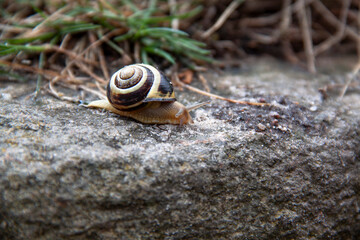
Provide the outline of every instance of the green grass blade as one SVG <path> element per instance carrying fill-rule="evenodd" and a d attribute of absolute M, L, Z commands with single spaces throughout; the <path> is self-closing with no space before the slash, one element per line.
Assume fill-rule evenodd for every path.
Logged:
<path fill-rule="evenodd" d="M 189 41 L 187 40 L 189 39 L 178 38 L 173 40 L 179 45 L 185 48 L 200 54 L 205 55 L 209 54 L 210 52 L 209 50 L 203 49 L 191 43 L 193 42 Z"/>
<path fill-rule="evenodd" d="M 204 61 L 205 62 L 212 63 L 216 62 L 213 58 L 200 54 L 199 54 L 192 52 L 187 52 L 185 56 L 187 56 L 189 58 L 196 60 Z"/>
<path fill-rule="evenodd" d="M 46 50 L 48 48 L 45 46 L 33 46 L 15 45 L 10 45 L 0 44 L 0 56 L 3 56 L 11 54 L 16 54 L 21 51 L 28 52 L 42 52 Z"/>
<path fill-rule="evenodd" d="M 124 50 L 115 43 L 113 41 L 109 40 L 108 40 L 104 42 L 108 45 L 121 55 L 123 55 L 124 54 Z M 98 36 L 100 39 L 103 38 L 103 33 L 102 35 L 99 31 L 98 34 L 97 32 Z"/>
<path fill-rule="evenodd" d="M 77 6 L 67 12 L 66 15 L 72 17 L 81 16 L 79 15 L 86 14 L 92 14 L 96 15 L 97 11 L 97 10 L 89 6 Z"/>
<path fill-rule="evenodd" d="M 73 33 L 82 32 L 90 30 L 92 30 L 100 28 L 100 25 L 98 25 L 90 23 L 77 23 L 79 24 L 74 24 L 74 25 L 61 28 L 60 33 L 60 34 L 64 34 Z"/>
<path fill-rule="evenodd" d="M 162 57 L 170 62 L 170 63 L 175 64 L 175 60 L 170 54 L 163 50 L 159 48 L 151 47 L 146 47 L 144 48 L 146 52 L 157 55 L 161 57 Z"/>
<path fill-rule="evenodd" d="M 39 15 L 45 19 L 48 17 L 45 13 L 45 12 L 41 10 L 41 9 L 36 6 L 35 5 L 34 3 L 30 3 L 34 11 L 38 13 Z"/>
<path fill-rule="evenodd" d="M 140 10 L 136 7 L 136 5 L 131 2 L 133 1 L 127 0 L 122 0 L 122 1 L 124 5 L 128 5 L 133 12 L 136 12 Z"/>
<path fill-rule="evenodd" d="M 169 44 L 168 44 L 170 48 L 177 52 L 182 52 L 186 53 L 186 51 L 192 51 L 203 55 L 207 55 L 211 52 L 209 50 L 203 49 L 197 46 L 198 45 L 202 45 L 201 43 L 196 41 L 189 38 L 171 37 L 167 36 L 165 37 Z"/>
<path fill-rule="evenodd" d="M 122 13 L 122 9 L 120 9 L 118 5 L 114 5 L 108 1 L 104 0 L 100 1 L 97 1 L 98 3 L 99 10 L 97 10 L 101 12 L 107 9 L 110 9 L 116 13 L 116 14 L 121 15 Z M 113 1 L 114 4 L 118 3 L 116 2 L 118 1 Z"/>
<path fill-rule="evenodd" d="M 142 23 L 151 25 L 152 24 L 157 24 L 171 21 L 174 19 L 184 19 L 189 18 L 196 15 L 201 12 L 203 8 L 200 6 L 199 6 L 194 9 L 186 13 L 182 14 L 169 16 L 153 17 L 146 19 L 144 19 Z"/>
<path fill-rule="evenodd" d="M 146 51 L 143 47 L 141 50 L 141 57 L 142 63 L 149 64 L 150 64 L 147 52 Z"/>
<path fill-rule="evenodd" d="M 152 28 L 148 28 L 140 30 L 135 34 L 138 36 L 148 36 L 146 35 L 155 36 L 160 36 L 158 37 L 169 35 L 176 34 L 180 36 L 187 36 L 189 35 L 185 32 L 180 30 L 170 28 L 162 27 L 154 27 Z"/>
<path fill-rule="evenodd" d="M 5 41 L 10 44 L 25 44 L 33 42 L 38 40 L 41 41 L 45 41 L 54 37 L 55 35 L 56 34 L 52 32 L 48 32 L 43 34 L 42 34 L 38 36 L 27 38 L 20 38 L 6 39 Z"/>
<path fill-rule="evenodd" d="M 203 7 L 201 6 L 199 6 L 186 13 L 181 14 L 179 15 L 175 15 L 175 18 L 184 19 L 185 19 L 195 16 L 200 13 L 203 9 Z"/>
<path fill-rule="evenodd" d="M 143 18 L 146 19 L 150 17 L 156 10 L 156 8 L 157 0 L 149 0 L 149 5 L 147 9 L 149 11 L 146 11 Z"/>
<path fill-rule="evenodd" d="M 135 34 L 131 31 L 128 32 L 124 34 L 114 38 L 114 41 L 119 42 L 132 38 L 134 35 Z"/>
<path fill-rule="evenodd" d="M 190 38 L 186 38 L 186 42 L 187 41 L 192 44 L 199 47 L 203 48 L 207 46 L 204 42 L 201 42 Z"/>
<path fill-rule="evenodd" d="M 101 15 L 106 18 L 113 20 L 116 20 L 120 22 L 125 22 L 126 20 L 126 18 L 125 17 L 121 15 L 117 15 L 114 13 L 108 10 L 103 10 L 105 11 L 102 11 Z"/>
<path fill-rule="evenodd" d="M 110 40 L 105 42 L 117 52 L 121 55 L 125 54 L 124 53 L 124 50 L 115 43 Z"/>
<path fill-rule="evenodd" d="M 147 19 L 143 19 L 142 23 L 145 25 L 157 25 L 165 22 L 169 22 L 173 20 L 173 19 L 177 19 L 177 17 L 173 16 L 161 16 L 157 17 L 152 17 Z"/>
<path fill-rule="evenodd" d="M 116 27 L 110 24 L 110 21 L 107 20 L 106 17 L 100 16 L 93 16 L 92 20 L 97 23 L 101 25 L 103 29 L 105 29 L 114 30 L 115 28 Z"/>

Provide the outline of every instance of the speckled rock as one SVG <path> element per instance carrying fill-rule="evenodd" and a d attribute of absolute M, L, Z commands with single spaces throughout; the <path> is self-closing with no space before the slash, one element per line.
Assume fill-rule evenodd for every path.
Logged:
<path fill-rule="evenodd" d="M 335 93 L 329 92 L 326 101 L 317 89 L 329 84 L 346 82 L 346 74 L 342 71 L 312 76 L 299 69 L 268 59 L 248 59 L 238 71 L 206 75 L 214 91 L 235 99 L 271 102 L 271 107 L 243 106 L 215 100 L 211 104 L 193 112 L 195 124 L 186 126 L 158 125 L 145 125 L 107 112 L 89 109 L 73 104 L 59 101 L 45 94 L 38 102 L 15 94 L 19 92 L 30 93 L 29 85 L 2 82 L 0 92 L 0 239 L 358 239 L 360 235 L 360 90 L 354 86 L 340 101 Z M 188 105 L 205 99 L 189 92 L 177 92 L 180 101 Z"/>

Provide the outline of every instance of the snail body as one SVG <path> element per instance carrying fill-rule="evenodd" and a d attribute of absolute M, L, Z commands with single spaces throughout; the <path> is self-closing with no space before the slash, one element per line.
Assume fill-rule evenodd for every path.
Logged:
<path fill-rule="evenodd" d="M 129 117 L 143 123 L 152 124 L 177 124 L 181 125 L 190 123 L 194 123 L 188 111 L 198 107 L 187 108 L 182 104 L 177 102 L 174 93 L 172 83 L 167 79 L 165 75 L 155 68 L 146 64 L 134 64 L 123 67 L 112 75 L 107 90 L 107 100 L 99 100 L 91 102 L 87 105 L 88 107 L 105 109 L 122 116 Z"/>

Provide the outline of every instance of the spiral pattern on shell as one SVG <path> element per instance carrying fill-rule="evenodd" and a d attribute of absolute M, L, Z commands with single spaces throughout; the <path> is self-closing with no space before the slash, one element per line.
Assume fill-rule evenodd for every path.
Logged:
<path fill-rule="evenodd" d="M 128 65 L 114 73 L 111 78 L 107 90 L 107 96 L 109 101 L 115 108 L 123 110 L 131 110 L 135 108 L 138 108 L 144 105 L 148 102 L 158 101 L 165 102 L 169 102 L 176 101 L 172 85 L 170 81 L 166 77 L 166 76 L 157 69 L 149 65 L 143 64 L 134 64 L 132 65 Z"/>

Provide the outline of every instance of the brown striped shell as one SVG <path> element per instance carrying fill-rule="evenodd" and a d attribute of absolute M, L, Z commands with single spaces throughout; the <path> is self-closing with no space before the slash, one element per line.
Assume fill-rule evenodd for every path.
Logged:
<path fill-rule="evenodd" d="M 135 64 L 124 67 L 111 76 L 107 91 L 107 100 L 103 99 L 90 102 L 87 106 L 93 108 L 99 108 L 108 110 L 119 115 L 132 118 L 140 122 L 150 124 L 177 124 L 181 125 L 190 123 L 194 123 L 188 111 L 196 108 L 198 106 L 187 108 L 176 100 L 172 84 L 160 71 L 150 65 L 142 64 Z M 202 106 L 203 104 L 197 105 Z"/>
<path fill-rule="evenodd" d="M 152 102 L 172 102 L 176 101 L 175 95 L 173 89 L 172 83 L 158 70 L 152 66 L 144 64 L 132 64 L 134 65 L 129 65 L 122 68 L 112 75 L 107 90 L 107 96 L 110 103 L 117 109 L 127 111 L 141 107 L 147 103 Z"/>

